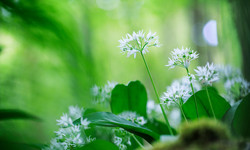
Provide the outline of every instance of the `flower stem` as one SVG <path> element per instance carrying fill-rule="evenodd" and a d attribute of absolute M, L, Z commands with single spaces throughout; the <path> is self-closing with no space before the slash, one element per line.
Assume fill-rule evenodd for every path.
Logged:
<path fill-rule="evenodd" d="M 216 119 L 213 107 L 211 101 L 210 97 L 207 86 L 206 85 L 206 90 L 209 102 L 212 112 L 214 119 Z"/>
<path fill-rule="evenodd" d="M 184 112 L 181 104 L 178 104 L 179 107 L 184 118 L 187 123 L 188 121 Z"/>
<path fill-rule="evenodd" d="M 135 136 L 134 134 L 131 134 L 134 139 L 142 149 L 146 149 L 144 147 L 140 142 Z"/>
<path fill-rule="evenodd" d="M 153 80 L 147 64 L 143 54 L 141 50 L 141 55 L 143 60 L 149 76 L 154 90 L 155 94 L 157 98 L 157 102 L 158 102 L 161 108 L 162 113 L 166 122 L 168 128 L 171 135 L 173 135 L 173 132 L 171 128 L 167 117 L 163 107 L 161 103 L 160 104 L 160 99 L 158 94 Z"/>
<path fill-rule="evenodd" d="M 189 78 L 190 84 L 192 91 L 192 92 L 194 96 L 195 107 L 196 109 L 197 117 L 199 120 L 199 114 L 198 110 L 197 101 L 194 90 L 193 85 L 190 78 L 191 77 L 189 71 L 187 67 L 186 69 L 187 73 Z"/>

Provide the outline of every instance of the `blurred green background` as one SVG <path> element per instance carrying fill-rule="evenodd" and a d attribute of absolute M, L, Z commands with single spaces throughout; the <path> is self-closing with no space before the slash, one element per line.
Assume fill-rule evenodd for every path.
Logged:
<path fill-rule="evenodd" d="M 166 86 L 170 84 L 173 79 L 179 78 L 185 75 L 184 69 L 180 68 L 169 70 L 166 66 L 171 49 L 184 46 L 196 50 L 200 53 L 199 60 L 192 64 L 191 68 L 204 64 L 208 61 L 217 64 L 228 64 L 243 69 L 245 77 L 249 80 L 247 65 L 249 65 L 249 45 L 250 41 L 249 30 L 249 2 L 241 0 L 191 0 L 85 0 L 0 0 L 0 108 L 10 108 L 23 110 L 42 118 L 42 122 L 14 120 L 0 122 L 0 137 L 27 143 L 47 143 L 53 135 L 57 128 L 56 121 L 63 112 L 67 112 L 68 106 L 77 105 L 87 108 L 95 107 L 91 102 L 90 88 L 95 84 L 102 86 L 108 81 L 115 81 L 126 84 L 132 80 L 140 80 L 148 90 L 150 99 L 155 99 L 150 82 L 143 63 L 139 56 L 135 59 L 122 54 L 118 47 L 120 39 L 127 33 L 140 30 L 156 32 L 162 45 L 160 48 L 153 48 L 145 55 L 160 94 L 164 91 Z M 212 20 L 212 24 L 206 32 L 205 26 Z"/>

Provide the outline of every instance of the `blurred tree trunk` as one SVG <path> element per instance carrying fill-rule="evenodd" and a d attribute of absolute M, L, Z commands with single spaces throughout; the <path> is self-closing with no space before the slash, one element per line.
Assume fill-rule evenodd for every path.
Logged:
<path fill-rule="evenodd" d="M 239 38 L 242 51 L 243 65 L 243 73 L 245 78 L 249 81 L 250 81 L 250 66 L 249 68 L 250 62 L 250 0 L 229 0 L 230 4 L 231 2 L 232 10 L 234 15 L 234 19 L 237 30 L 238 36 Z"/>

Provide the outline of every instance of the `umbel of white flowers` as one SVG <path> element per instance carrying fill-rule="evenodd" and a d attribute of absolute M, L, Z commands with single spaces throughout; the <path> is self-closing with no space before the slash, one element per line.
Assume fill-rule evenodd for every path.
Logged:
<path fill-rule="evenodd" d="M 189 48 L 185 48 L 185 50 L 182 46 L 182 49 L 177 48 L 172 51 L 171 54 L 171 58 L 169 58 L 168 65 L 165 65 L 170 67 L 171 68 L 175 68 L 173 67 L 179 66 L 184 68 L 188 68 L 190 64 L 191 61 L 196 59 L 198 58 L 198 54 L 193 50 L 192 50 Z"/>
<path fill-rule="evenodd" d="M 228 65 L 224 66 L 221 65 L 217 66 L 220 77 L 224 83 L 224 88 L 225 86 L 226 93 L 224 96 L 232 105 L 237 101 L 243 98 L 248 94 L 250 93 L 250 82 L 246 81 L 243 76 L 240 70 L 240 69 L 232 67 L 233 66 Z"/>
<path fill-rule="evenodd" d="M 117 84 L 117 82 L 111 81 L 113 82 L 108 81 L 107 84 L 102 87 L 95 85 L 91 88 L 91 93 L 94 98 L 94 101 L 92 102 L 96 103 L 105 104 L 109 104 L 110 99 L 111 97 L 111 93 L 113 89 Z"/>
<path fill-rule="evenodd" d="M 162 102 L 168 104 L 168 106 L 172 103 L 177 104 L 177 106 L 181 106 L 182 104 L 186 102 L 186 101 L 192 94 L 192 90 L 190 86 L 190 80 L 188 76 L 186 76 L 182 78 L 183 79 L 173 81 L 171 85 L 167 87 L 167 88 L 166 92 L 164 92 L 162 97 L 161 98 Z M 195 79 L 194 75 L 191 75 L 191 82 L 194 83 L 194 90 L 197 91 L 201 88 L 200 87 L 199 84 L 195 83 Z"/>
<path fill-rule="evenodd" d="M 86 137 L 86 135 L 82 135 L 81 133 L 84 132 L 85 129 L 88 129 L 88 125 L 91 123 L 86 119 L 83 119 L 82 116 L 84 112 L 84 109 L 76 106 L 70 106 L 69 109 L 69 113 L 67 114 L 63 114 L 59 120 L 57 120 L 57 125 L 61 126 L 60 127 L 58 131 L 55 131 L 56 137 L 52 139 L 50 145 L 46 147 L 43 148 L 43 150 L 68 150 L 74 148 L 78 148 L 96 139 L 90 137 Z M 73 121 L 79 118 L 81 118 L 81 124 L 79 125 L 75 125 L 74 126 Z"/>
<path fill-rule="evenodd" d="M 113 128 L 114 135 L 113 140 L 114 144 L 118 146 L 119 148 L 119 150 L 125 150 L 127 149 L 127 145 L 131 145 L 131 137 L 133 134 L 121 128 L 115 128 L 114 130 Z M 121 113 L 118 116 L 132 122 L 137 124 L 142 125 L 146 124 L 147 122 L 144 117 L 140 116 L 134 112 L 129 111 L 125 111 Z"/>
<path fill-rule="evenodd" d="M 156 32 L 154 33 L 153 34 L 150 30 L 149 33 L 146 35 L 142 30 L 138 32 L 133 32 L 133 35 L 127 34 L 125 38 L 123 37 L 120 41 L 119 39 L 120 45 L 118 46 L 122 51 L 123 52 L 127 52 L 127 56 L 130 57 L 128 56 L 134 55 L 134 58 L 136 58 L 136 53 L 142 53 L 144 54 L 149 51 L 148 50 L 149 47 L 159 47 L 160 45 L 159 46 L 158 36 L 156 36 Z"/>
<path fill-rule="evenodd" d="M 207 64 L 204 66 L 203 67 L 199 66 L 198 65 L 197 69 L 195 69 L 196 74 L 198 78 L 198 79 L 201 83 L 202 84 L 206 86 L 209 85 L 211 86 L 213 82 L 217 82 L 215 81 L 219 80 L 219 75 L 217 69 L 213 64 L 214 63 L 210 64 L 209 63 L 208 61 Z"/>

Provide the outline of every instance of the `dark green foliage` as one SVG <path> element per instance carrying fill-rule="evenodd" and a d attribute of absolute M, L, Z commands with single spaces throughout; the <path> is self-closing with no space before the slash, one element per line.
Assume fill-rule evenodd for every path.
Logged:
<path fill-rule="evenodd" d="M 231 107 L 229 103 L 222 97 L 212 90 L 209 89 L 209 93 L 211 101 L 214 111 L 215 115 L 217 119 L 221 119 L 229 108 Z M 195 93 L 195 94 L 197 101 L 198 109 L 200 117 L 212 117 L 211 107 L 210 107 L 207 94 L 205 90 L 202 90 Z M 184 111 L 187 118 L 191 120 L 197 119 L 196 111 L 195 106 L 194 99 L 194 95 L 192 95 L 182 106 Z"/>
<path fill-rule="evenodd" d="M 114 114 L 118 114 L 123 112 L 124 111 L 130 111 L 135 112 L 139 115 L 146 117 L 147 117 L 146 109 L 147 101 L 147 95 L 145 87 L 142 85 L 140 81 L 131 81 L 128 85 L 128 86 L 122 84 L 118 84 L 112 91 L 111 100 L 111 109 Z"/>
<path fill-rule="evenodd" d="M 124 129 L 139 136 L 143 138 L 149 142 L 152 142 L 159 139 L 159 135 L 156 133 L 147 128 L 131 122 L 117 116 L 111 113 L 107 112 L 95 112 L 97 113 L 92 113 L 85 116 L 83 117 L 86 118 L 91 122 L 91 125 L 100 126 L 115 127 L 119 127 Z M 74 120 L 74 124 L 80 124 L 80 119 L 79 119 L 75 121 Z"/>
<path fill-rule="evenodd" d="M 243 99 L 243 100 L 238 102 L 233 105 L 231 109 L 226 113 L 223 119 L 230 127 L 233 133 L 241 137 L 248 138 L 250 138 L 250 129 L 249 131 L 250 123 L 250 116 L 249 118 L 250 110 L 250 94 Z"/>
<path fill-rule="evenodd" d="M 155 132 L 159 134 L 160 135 L 170 135 L 170 133 L 168 129 L 168 128 L 165 123 L 162 122 L 155 119 L 149 119 L 148 122 L 143 126 L 145 126 Z M 176 133 L 176 131 L 173 127 L 172 130 L 174 133 L 175 135 Z"/>
<path fill-rule="evenodd" d="M 10 109 L 0 109 L 0 121 L 4 120 L 15 119 L 27 119 L 40 121 L 40 119 L 39 118 L 35 116 L 20 110 Z"/>

